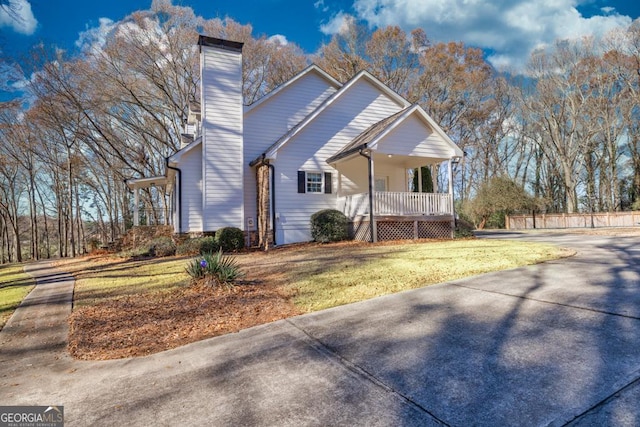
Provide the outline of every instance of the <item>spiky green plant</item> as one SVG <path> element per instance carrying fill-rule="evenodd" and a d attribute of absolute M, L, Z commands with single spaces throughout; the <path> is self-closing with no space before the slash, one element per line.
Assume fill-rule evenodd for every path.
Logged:
<path fill-rule="evenodd" d="M 224 255 L 221 249 L 216 253 L 205 253 L 201 257 L 191 260 L 185 270 L 193 280 L 204 279 L 209 283 L 214 285 L 219 284 L 223 284 L 231 287 L 235 281 L 243 275 L 243 273 L 234 257 Z"/>

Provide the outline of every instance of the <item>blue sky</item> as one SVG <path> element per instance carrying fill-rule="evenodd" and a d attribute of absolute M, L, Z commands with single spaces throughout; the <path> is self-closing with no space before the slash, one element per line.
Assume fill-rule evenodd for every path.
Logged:
<path fill-rule="evenodd" d="M 416 27 L 423 27 L 430 38 L 436 41 L 456 40 L 485 49 L 488 61 L 497 67 L 520 67 L 534 48 L 551 42 L 557 38 L 577 37 L 589 34 L 601 35 L 615 27 L 626 26 L 640 16 L 640 2 L 633 0 L 372 0 L 265 0 L 260 1 L 234 0 L 173 0 L 173 4 L 191 7 L 197 15 L 209 18 L 230 16 L 242 24 L 251 23 L 254 28 L 254 35 L 281 36 L 301 46 L 305 52 L 312 53 L 334 33 L 339 31 L 345 21 L 353 18 L 362 20 L 372 26 L 398 25 L 408 31 Z M 18 3 L 23 19 L 17 25 L 0 9 L 0 48 L 5 64 L 18 61 L 37 43 L 53 44 L 66 50 L 73 50 L 82 32 L 99 27 L 101 18 L 117 21 L 134 11 L 151 7 L 151 0 L 7 0 Z"/>

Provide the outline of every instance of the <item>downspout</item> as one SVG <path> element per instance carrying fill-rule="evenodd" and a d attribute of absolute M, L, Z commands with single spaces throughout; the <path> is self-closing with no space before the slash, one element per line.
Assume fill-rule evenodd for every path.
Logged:
<path fill-rule="evenodd" d="M 374 218 L 374 201 L 373 168 L 373 160 L 370 154 L 365 153 L 364 149 L 360 149 L 358 154 L 368 159 L 368 172 L 369 204 L 369 218 L 370 226 L 371 242 L 373 243 L 377 242 L 377 233 L 376 226 Z"/>
<path fill-rule="evenodd" d="M 180 234 L 182 233 L 182 188 L 181 171 L 179 168 L 173 167 L 169 165 L 169 156 L 165 160 L 167 169 L 173 170 L 177 172 L 178 184 L 178 198 L 177 202 L 178 206 L 178 224 L 177 233 Z"/>

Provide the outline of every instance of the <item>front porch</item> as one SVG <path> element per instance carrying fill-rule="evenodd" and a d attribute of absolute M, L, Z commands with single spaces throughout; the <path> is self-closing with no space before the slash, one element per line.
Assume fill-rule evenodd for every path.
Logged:
<path fill-rule="evenodd" d="M 133 227 L 144 226 L 168 226 L 173 225 L 173 202 L 171 198 L 171 189 L 168 178 L 164 176 L 155 176 L 146 178 L 130 179 L 125 181 L 126 185 L 133 192 L 134 196 L 132 213 Z"/>
<path fill-rule="evenodd" d="M 442 239 L 453 238 L 455 227 L 455 218 L 452 180 L 453 164 L 459 160 L 454 157 L 446 158 L 424 157 L 374 152 L 370 150 L 364 150 L 349 158 L 343 158 L 332 164 L 338 172 L 338 196 L 336 202 L 336 209 L 344 213 L 350 221 L 350 236 L 356 240 L 373 241 L 431 238 Z M 445 178 L 445 183 L 439 183 L 442 165 Z M 440 192 L 440 187 L 444 187 L 446 192 Z"/>
<path fill-rule="evenodd" d="M 327 161 L 338 173 L 337 209 L 342 211 L 352 222 L 352 237 L 373 242 L 380 240 L 430 238 L 452 238 L 455 227 L 453 195 L 453 167 L 461 160 L 463 153 L 418 106 L 411 106 L 373 125 Z"/>
<path fill-rule="evenodd" d="M 378 191 L 373 193 L 373 197 L 371 201 L 368 193 L 354 194 L 338 198 L 338 207 L 350 220 L 350 226 L 349 233 L 354 239 L 364 241 L 376 241 L 431 238 L 444 239 L 451 238 L 454 227 L 453 201 L 451 194 L 437 193 L 391 192 Z M 374 216 L 369 215 L 369 207 L 372 201 Z M 370 235 L 373 228 L 375 235 L 375 239 Z M 371 228 L 371 217 L 374 223 Z"/>
<path fill-rule="evenodd" d="M 435 216 L 439 217 L 446 216 L 453 216 L 453 202 L 452 195 L 447 193 L 428 193 L 406 192 L 374 191 L 373 195 L 373 211 L 376 216 Z M 355 194 L 338 197 L 338 205 L 337 209 L 341 211 L 349 218 L 355 218 L 361 216 L 369 216 L 370 202 L 369 192 L 365 193 Z"/>

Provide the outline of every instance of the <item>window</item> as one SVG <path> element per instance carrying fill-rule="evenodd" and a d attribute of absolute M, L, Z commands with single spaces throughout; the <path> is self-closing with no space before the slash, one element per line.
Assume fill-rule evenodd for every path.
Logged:
<path fill-rule="evenodd" d="M 323 193 L 322 178 L 322 174 L 314 172 L 306 172 L 306 193 Z"/>
<path fill-rule="evenodd" d="M 332 194 L 332 174 L 329 172 L 314 172 L 298 171 L 298 193 Z"/>
<path fill-rule="evenodd" d="M 384 192 L 388 191 L 388 177 L 376 177 L 375 180 L 374 190 L 378 192 Z"/>

